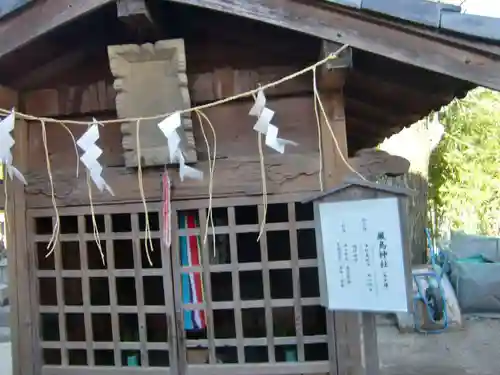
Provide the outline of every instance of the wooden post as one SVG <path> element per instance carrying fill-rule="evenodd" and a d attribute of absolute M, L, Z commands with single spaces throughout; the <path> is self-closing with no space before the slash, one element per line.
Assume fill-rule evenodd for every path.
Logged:
<path fill-rule="evenodd" d="M 342 182 L 349 169 L 343 160 L 342 155 L 347 161 L 347 149 L 346 122 L 344 108 L 343 92 L 342 91 L 346 77 L 347 70 L 351 65 L 351 51 L 348 47 L 335 59 L 328 62 L 321 67 L 318 77 L 318 85 L 321 97 L 328 118 L 328 122 L 319 109 L 322 139 L 321 140 L 323 151 L 323 174 L 325 189 L 338 185 Z M 336 51 L 342 46 L 333 42 L 323 41 L 321 51 L 321 59 Z M 334 135 L 337 141 L 336 143 L 329 128 L 328 123 L 330 124 Z"/>
<path fill-rule="evenodd" d="M 4 181 L 7 185 L 7 196 L 5 200 L 7 207 L 6 217 L 7 221 L 7 247 L 9 278 L 9 293 L 12 349 L 13 375 L 31 375 L 35 373 L 38 355 L 34 352 L 35 338 L 33 331 L 33 321 L 34 313 L 32 309 L 33 286 L 31 282 L 33 277 L 33 260 L 29 257 L 34 255 L 28 249 L 27 237 L 26 204 L 25 193 L 23 184 L 15 179 L 11 181 L 5 170 Z M 15 141 L 13 152 L 14 165 L 22 172 L 26 172 L 28 157 L 28 132 L 26 120 L 17 120 L 15 126 L 13 134 Z M 16 92 L 11 91 L 11 105 L 15 106 L 18 101 Z M 2 94 L 7 90 L 2 89 Z M 2 103 L 1 107 L 6 108 Z"/>
<path fill-rule="evenodd" d="M 18 102 L 18 93 L 4 86 L 0 86 L 0 108 L 12 108 L 16 106 Z M 2 186 L 0 193 L 0 208 L 4 211 L 5 203 L 5 196 L 4 192 L 6 192 Z"/>
<path fill-rule="evenodd" d="M 380 367 L 378 351 L 378 345 L 376 325 L 376 315 L 368 312 L 364 312 L 360 315 L 362 316 L 363 338 L 362 347 L 365 366 L 364 365 L 366 375 L 379 375 L 380 371 Z"/>
<path fill-rule="evenodd" d="M 16 246 L 15 237 L 13 234 L 15 218 L 15 203 L 11 193 L 13 189 L 11 189 L 8 183 L 8 175 L 4 169 L 4 177 L 3 184 L 7 184 L 8 196 L 4 196 L 3 201 L 2 209 L 4 209 L 6 223 L 5 230 L 7 248 L 8 268 L 8 277 L 9 283 L 8 296 L 10 307 L 11 348 L 12 354 L 12 366 L 13 374 L 17 375 L 21 375 L 19 357 L 20 357 L 19 338 L 19 323 L 18 314 L 19 308 L 17 290 L 17 272 L 15 252 Z M 16 92 L 4 87 L 0 87 L 0 103 L 2 108 L 6 108 L 17 105 L 18 96 Z M 5 189 L 2 185 L 2 195 L 4 195 Z M 7 202 L 7 207 L 4 206 Z"/>
<path fill-rule="evenodd" d="M 327 114 L 329 122 L 338 145 L 333 138 L 327 122 L 320 110 L 321 140 L 323 155 L 323 176 L 324 188 L 328 189 L 340 184 L 348 173 L 349 169 L 343 160 L 342 155 L 347 159 L 347 150 L 346 123 L 342 90 L 350 63 L 352 54 L 349 47 L 340 57 L 322 66 L 318 80 L 321 98 Z M 360 318 L 360 313 L 327 312 L 327 316 L 334 328 L 335 344 L 330 350 L 336 352 L 329 355 L 335 357 L 337 375 L 356 375 L 361 374 L 362 368 Z M 321 58 L 338 50 L 342 45 L 332 42 L 322 41 Z"/>

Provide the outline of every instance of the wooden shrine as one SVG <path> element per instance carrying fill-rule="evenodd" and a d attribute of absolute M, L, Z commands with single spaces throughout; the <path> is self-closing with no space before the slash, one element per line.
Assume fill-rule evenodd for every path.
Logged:
<path fill-rule="evenodd" d="M 358 375 L 363 369 L 360 316 L 351 309 L 328 311 L 323 283 L 321 236 L 315 229 L 320 216 L 309 197 L 339 186 L 354 170 L 366 178 L 408 173 L 411 163 L 375 149 L 379 142 L 481 84 L 500 90 L 500 39 L 456 29 L 452 21 L 461 13 L 441 17 L 442 5 L 425 3 L 424 24 L 405 14 L 384 15 L 364 8 L 355 1 L 320 1 L 134 0 L 12 0 L 0 7 L 0 118 L 15 108 L 13 163 L 24 175 L 28 184 L 7 180 L 7 194 L 0 193 L 0 203 L 8 215 L 8 257 L 14 375 L 169 375 L 282 375 L 305 374 Z M 280 153 L 267 146 L 254 129 L 256 118 L 248 114 L 255 102 L 252 95 L 232 97 L 274 83 L 264 91 L 279 137 L 299 144 Z M 171 163 L 167 140 L 157 126 L 169 113 L 182 110 L 180 130 L 187 165 L 204 172 L 204 179 L 180 179 L 178 163 Z M 89 186 L 81 150 L 74 145 L 94 119 L 98 122 L 101 175 L 115 194 Z M 332 199 L 343 200 L 350 194 L 393 194 L 358 183 L 335 193 Z M 373 340 L 373 314 L 364 313 L 366 340 Z M 342 53 L 320 65 L 313 65 L 341 49 Z M 165 172 L 170 177 L 171 189 L 165 190 Z M 171 235 L 170 247 L 166 240 L 166 222 Z M 55 252 L 46 256 L 52 242 Z M 448 20 L 442 26 L 434 18 Z"/>

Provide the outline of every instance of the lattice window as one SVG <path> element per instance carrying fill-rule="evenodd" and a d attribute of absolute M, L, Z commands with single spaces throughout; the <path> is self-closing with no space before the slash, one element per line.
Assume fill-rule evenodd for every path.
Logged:
<path fill-rule="evenodd" d="M 145 252 L 145 216 L 141 204 L 100 207 L 96 208 L 96 219 L 105 256 L 104 265 L 94 239 L 92 221 L 87 208 L 69 208 L 61 210 L 61 232 L 60 241 L 53 256 L 46 258 L 46 248 L 51 236 L 53 220 L 51 211 L 34 211 L 34 242 L 36 257 L 36 271 L 39 300 L 39 333 L 42 352 L 42 363 L 46 365 L 85 366 L 168 367 L 171 361 L 169 319 L 172 315 L 171 292 L 170 259 L 160 250 L 160 204 L 149 204 L 149 218 L 151 226 L 154 250 L 152 254 L 153 266 L 149 265 Z"/>
<path fill-rule="evenodd" d="M 241 199 L 224 199 L 214 202 L 216 245 L 214 250 L 212 244 L 212 229 L 209 227 L 208 250 L 199 252 L 201 259 L 197 262 L 193 247 L 202 246 L 203 234 L 207 217 L 206 201 L 176 202 L 174 207 L 177 211 L 175 225 L 178 229 L 173 248 L 174 288 L 177 306 L 181 306 L 180 323 L 185 342 L 181 347 L 181 362 L 188 366 L 204 363 L 224 365 L 228 364 L 271 363 L 275 367 L 284 362 L 305 363 L 304 372 L 327 372 L 328 346 L 325 310 L 320 306 L 316 248 L 312 206 L 293 202 L 269 204 L 267 215 L 267 223 L 261 241 L 257 242 L 260 221 L 265 213 L 260 198 L 245 198 Z M 190 295 L 186 290 L 193 287 L 193 280 L 203 279 L 204 294 L 202 298 L 194 298 L 196 290 Z M 321 366 L 311 366 L 313 361 L 323 361 Z M 205 317 L 197 315 L 196 311 L 204 311 Z M 194 324 L 204 318 L 207 324 Z"/>
<path fill-rule="evenodd" d="M 148 374 L 167 373 L 204 373 L 207 365 L 220 366 L 221 374 L 233 371 L 226 364 L 247 367 L 237 371 L 241 374 L 300 373 L 324 373 L 329 371 L 328 360 L 332 355 L 328 348 L 333 339 L 333 328 L 320 304 L 315 237 L 312 206 L 296 203 L 293 197 L 270 197 L 265 232 L 258 243 L 259 222 L 265 214 L 259 198 L 240 198 L 214 200 L 216 247 L 212 246 L 211 228 L 206 247 L 202 244 L 208 201 L 173 202 L 173 242 L 171 250 L 161 249 L 160 203 L 148 204 L 154 248 L 153 266 L 149 266 L 145 253 L 145 219 L 142 205 L 117 205 L 96 207 L 96 218 L 106 261 L 104 265 L 94 239 L 91 217 L 86 207 L 61 209 L 61 237 L 54 255 L 46 259 L 46 247 L 51 236 L 53 220 L 51 209 L 29 211 L 33 228 L 33 244 L 36 256 L 36 286 L 39 299 L 37 328 L 39 334 L 43 365 L 67 368 L 69 374 L 75 366 L 105 366 L 118 368 L 109 373 L 119 373 L 119 367 L 149 367 Z M 196 290 L 197 282 L 203 281 L 203 289 Z"/>

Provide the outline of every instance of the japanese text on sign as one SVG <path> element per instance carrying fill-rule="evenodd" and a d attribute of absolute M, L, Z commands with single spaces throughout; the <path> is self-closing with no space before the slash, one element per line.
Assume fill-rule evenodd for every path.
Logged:
<path fill-rule="evenodd" d="M 328 298 L 328 307 L 333 310 L 376 311 L 385 312 L 400 312 L 408 310 L 407 278 L 399 217 L 398 203 L 396 198 L 379 199 L 339 202 L 322 202 L 319 206 L 323 254 Z"/>

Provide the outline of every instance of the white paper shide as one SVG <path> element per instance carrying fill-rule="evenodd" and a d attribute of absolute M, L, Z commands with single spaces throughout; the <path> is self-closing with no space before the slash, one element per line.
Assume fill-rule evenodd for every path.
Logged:
<path fill-rule="evenodd" d="M 99 125 L 96 119 L 93 119 L 93 122 L 86 132 L 78 139 L 77 144 L 80 149 L 84 152 L 80 159 L 87 169 L 91 179 L 102 193 L 106 189 L 112 196 L 114 194 L 110 186 L 105 181 L 102 175 L 103 168 L 97 159 L 102 155 L 102 151 L 96 144 L 99 138 Z"/>
<path fill-rule="evenodd" d="M 297 146 L 297 143 L 289 140 L 283 139 L 278 137 L 278 127 L 272 124 L 271 121 L 274 115 L 274 111 L 266 107 L 266 98 L 263 91 L 261 89 L 257 95 L 255 102 L 249 113 L 249 115 L 259 118 L 253 128 L 256 131 L 266 136 L 265 138 L 265 142 L 267 146 L 282 154 L 284 153 L 286 145 L 290 145 Z"/>
<path fill-rule="evenodd" d="M 14 128 L 15 124 L 15 114 L 13 109 L 10 114 L 6 117 L 0 121 L 0 160 L 5 166 L 7 172 L 11 180 L 12 180 L 14 176 L 24 184 L 27 185 L 26 180 L 22 173 L 13 166 L 13 162 L 12 149 L 15 143 L 14 139 L 11 134 Z"/>
<path fill-rule="evenodd" d="M 409 300 L 403 243 L 397 197 L 354 201 L 324 202 L 319 204 L 324 273 L 326 280 L 327 298 L 323 298 L 328 309 L 335 310 L 375 312 L 408 312 Z"/>
<path fill-rule="evenodd" d="M 179 164 L 179 174 L 182 182 L 185 178 L 189 178 L 199 180 L 203 179 L 203 172 L 187 165 L 185 159 L 183 150 L 185 146 L 186 142 L 182 127 L 181 112 L 174 112 L 158 124 L 159 129 L 161 130 L 167 139 L 170 162 Z"/>

